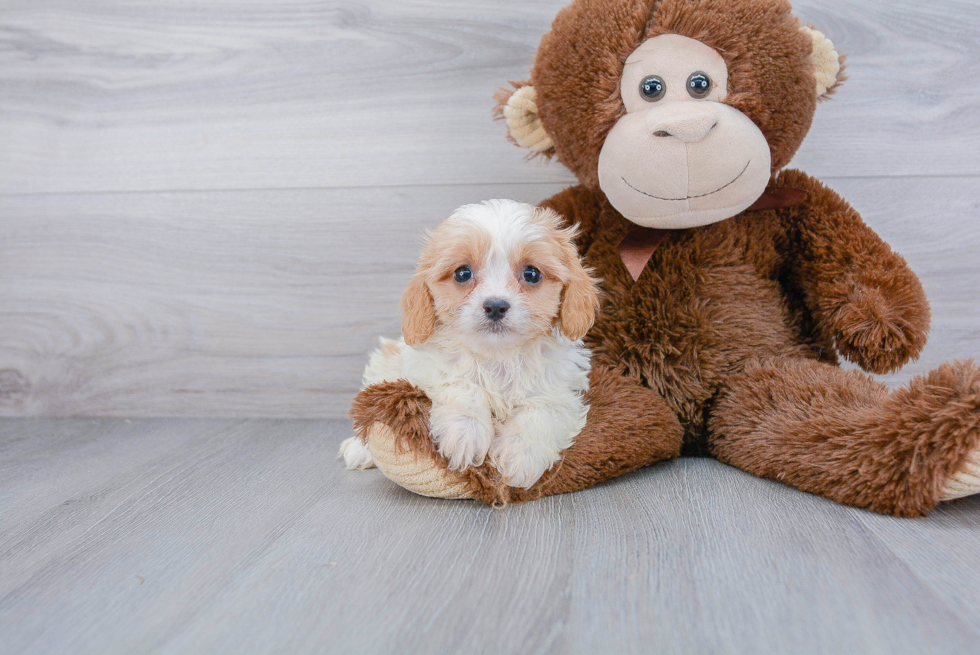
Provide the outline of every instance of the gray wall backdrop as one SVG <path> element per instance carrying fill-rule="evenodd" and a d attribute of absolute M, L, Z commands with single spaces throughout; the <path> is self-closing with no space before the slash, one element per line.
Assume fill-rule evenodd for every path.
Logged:
<path fill-rule="evenodd" d="M 526 161 L 489 116 L 495 87 L 527 75 L 538 41 L 565 0 L 277 2 L 262 1 L 0 0 L 0 416 L 343 416 L 376 335 L 398 333 L 397 299 L 413 267 L 421 228 L 437 223 L 458 205 L 494 196 L 538 202 L 574 180 L 560 165 Z M 821 104 L 812 132 L 793 163 L 842 192 L 921 275 L 932 303 L 935 323 L 924 357 L 886 381 L 896 384 L 947 359 L 980 354 L 980 12 L 975 0 L 800 0 L 796 10 L 849 54 L 849 80 L 832 101 Z"/>

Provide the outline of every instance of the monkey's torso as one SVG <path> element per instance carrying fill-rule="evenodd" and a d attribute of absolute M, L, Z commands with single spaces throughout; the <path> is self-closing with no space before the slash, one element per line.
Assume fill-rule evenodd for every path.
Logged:
<path fill-rule="evenodd" d="M 582 222 L 585 233 L 581 250 L 585 261 L 602 281 L 603 303 L 595 324 L 586 338 L 596 363 L 613 366 L 660 393 L 684 426 L 687 452 L 705 451 L 706 427 L 712 401 L 727 380 L 751 361 L 775 357 L 799 357 L 837 362 L 826 338 L 820 335 L 786 264 L 793 247 L 792 223 L 802 207 L 746 213 L 708 226 L 668 232 L 634 283 L 617 250 L 632 225 L 601 197 L 590 194 L 595 200 L 577 209 L 574 220 Z"/>

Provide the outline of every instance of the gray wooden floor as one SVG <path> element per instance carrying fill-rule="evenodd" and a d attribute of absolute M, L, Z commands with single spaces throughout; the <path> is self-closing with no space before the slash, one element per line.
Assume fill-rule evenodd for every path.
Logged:
<path fill-rule="evenodd" d="M 921 520 L 893 519 L 843 507 L 704 459 L 685 459 L 657 466 L 584 492 L 496 510 L 467 501 L 432 501 L 398 489 L 376 471 L 346 472 L 334 459 L 336 444 L 351 428 L 343 421 L 139 419 L 7 419 L 0 421 L 0 652 L 7 653 L 466 653 L 976 653 L 980 642 L 980 498 L 956 502 Z"/>

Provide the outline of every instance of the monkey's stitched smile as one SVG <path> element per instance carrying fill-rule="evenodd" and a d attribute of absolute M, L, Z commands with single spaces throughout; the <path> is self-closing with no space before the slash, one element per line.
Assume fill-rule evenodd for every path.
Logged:
<path fill-rule="evenodd" d="M 620 176 L 623 182 L 632 189 L 645 196 L 666 201 L 681 201 L 705 197 L 717 193 L 735 183 L 745 172 L 751 163 L 750 159 L 739 174 L 731 181 L 711 192 L 699 195 L 689 196 L 682 198 L 666 198 L 647 193 L 638 189 L 628 182 L 625 177 Z"/>

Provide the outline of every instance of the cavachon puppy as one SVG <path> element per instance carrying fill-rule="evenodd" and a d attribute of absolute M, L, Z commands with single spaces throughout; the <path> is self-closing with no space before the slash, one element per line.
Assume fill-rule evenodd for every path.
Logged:
<path fill-rule="evenodd" d="M 461 207 L 429 235 L 416 272 L 402 298 L 402 340 L 383 340 L 364 371 L 364 386 L 403 379 L 425 391 L 432 403 L 429 419 L 431 437 L 454 471 L 482 465 L 487 456 L 509 487 L 528 488 L 560 459 L 585 424 L 588 407 L 582 397 L 589 387 L 590 353 L 580 341 L 593 324 L 598 304 L 597 283 L 582 265 L 573 239 L 577 228 L 562 228 L 564 220 L 553 211 L 507 200 L 493 200 Z M 357 436 L 342 443 L 340 452 L 349 470 L 375 466 L 369 448 Z"/>

